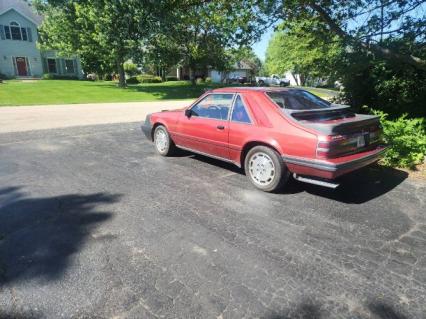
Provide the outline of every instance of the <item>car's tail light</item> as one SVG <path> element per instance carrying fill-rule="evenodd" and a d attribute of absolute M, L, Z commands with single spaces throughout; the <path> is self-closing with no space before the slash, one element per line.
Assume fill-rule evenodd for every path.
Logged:
<path fill-rule="evenodd" d="M 338 135 L 320 136 L 318 139 L 316 154 L 318 158 L 332 158 L 358 152 L 366 149 L 370 146 L 372 146 L 381 142 L 381 131 L 378 127 L 374 127 L 369 130 L 364 130 L 361 132 L 354 133 L 346 135 Z"/>

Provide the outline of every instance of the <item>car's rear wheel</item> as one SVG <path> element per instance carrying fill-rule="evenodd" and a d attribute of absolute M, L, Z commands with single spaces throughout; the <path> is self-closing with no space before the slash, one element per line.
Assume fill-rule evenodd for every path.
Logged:
<path fill-rule="evenodd" d="M 264 86 L 265 82 L 263 80 L 259 80 L 258 82 L 258 86 Z"/>
<path fill-rule="evenodd" d="M 288 170 L 279 154 L 271 148 L 264 146 L 256 146 L 250 150 L 245 158 L 245 162 L 244 165 L 246 174 L 254 186 L 263 191 L 268 192 L 272 192 L 280 190 L 288 180 L 289 176 Z"/>
<path fill-rule="evenodd" d="M 156 150 L 160 155 L 164 156 L 168 156 L 172 154 L 175 150 L 176 147 L 171 139 L 169 134 L 167 130 L 163 125 L 160 125 L 155 128 L 153 137 L 154 143 Z"/>

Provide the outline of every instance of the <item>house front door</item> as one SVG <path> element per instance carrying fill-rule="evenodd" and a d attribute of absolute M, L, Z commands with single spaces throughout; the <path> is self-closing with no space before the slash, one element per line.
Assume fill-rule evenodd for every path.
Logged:
<path fill-rule="evenodd" d="M 26 58 L 22 57 L 16 57 L 16 64 L 18 76 L 28 76 L 28 71 L 27 67 Z"/>

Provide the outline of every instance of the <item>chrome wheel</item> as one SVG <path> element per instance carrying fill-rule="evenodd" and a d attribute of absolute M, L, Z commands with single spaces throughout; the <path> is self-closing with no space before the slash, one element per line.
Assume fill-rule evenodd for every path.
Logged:
<path fill-rule="evenodd" d="M 253 154 L 249 160 L 249 172 L 250 176 L 255 183 L 262 186 L 266 186 L 272 183 L 274 179 L 276 172 L 274 162 L 268 154 L 262 152 L 258 152 Z"/>
<path fill-rule="evenodd" d="M 160 128 L 156 130 L 154 138 L 155 142 L 155 145 L 158 151 L 158 152 L 163 153 L 167 151 L 168 147 L 169 139 L 167 134 L 164 129 Z"/>

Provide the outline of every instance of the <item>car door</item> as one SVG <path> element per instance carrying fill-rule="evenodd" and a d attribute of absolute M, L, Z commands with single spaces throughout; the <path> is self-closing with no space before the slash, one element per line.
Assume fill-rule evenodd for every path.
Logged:
<path fill-rule="evenodd" d="M 178 146 L 222 158 L 229 159 L 228 137 L 229 133 L 229 122 L 228 120 L 231 107 L 235 95 L 231 93 L 212 93 L 207 95 L 190 108 L 191 112 L 190 116 L 181 116 L 177 125 L 176 132 L 178 136 L 177 141 Z"/>

